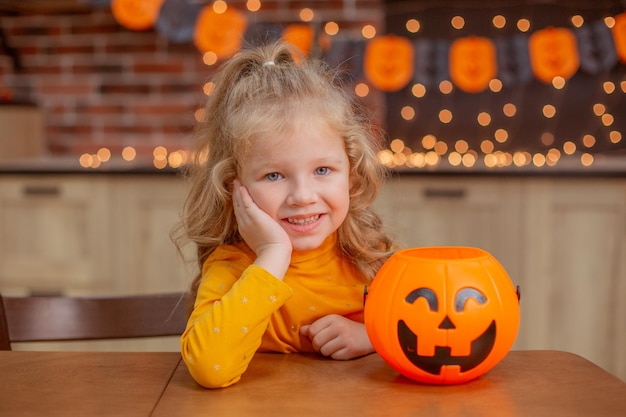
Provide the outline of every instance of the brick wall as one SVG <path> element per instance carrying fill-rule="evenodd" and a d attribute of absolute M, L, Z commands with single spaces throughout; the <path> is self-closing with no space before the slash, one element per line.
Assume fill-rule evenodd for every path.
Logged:
<path fill-rule="evenodd" d="M 0 16 L 0 25 L 5 35 L 5 43 L 20 56 L 18 69 L 6 48 L 0 49 L 0 88 L 10 91 L 15 101 L 30 100 L 42 109 L 45 119 L 45 141 L 50 155 L 77 155 L 96 152 L 100 147 L 107 147 L 115 154 L 127 145 L 135 147 L 139 155 L 149 155 L 156 146 L 165 146 L 168 150 L 188 148 L 195 112 L 204 102 L 202 87 L 214 68 L 203 63 L 201 54 L 192 43 L 174 43 L 154 30 L 135 32 L 122 27 L 111 14 L 109 7 L 88 7 L 69 11 L 53 12 L 23 11 Z M 261 1 L 262 8 L 253 14 L 245 9 L 246 1 L 228 1 L 229 6 L 239 9 L 256 22 L 289 23 L 299 21 L 299 11 L 304 7 L 313 8 L 317 18 L 336 21 L 342 31 L 358 31 L 365 23 L 380 27 L 383 21 L 381 0 L 305 1 Z"/>

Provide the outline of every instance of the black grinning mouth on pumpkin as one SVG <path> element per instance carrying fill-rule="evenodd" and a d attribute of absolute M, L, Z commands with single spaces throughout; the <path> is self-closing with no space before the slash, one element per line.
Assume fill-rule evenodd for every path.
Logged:
<path fill-rule="evenodd" d="M 399 320 L 397 333 L 401 348 L 409 361 L 418 368 L 432 375 L 439 375 L 443 366 L 453 365 L 460 366 L 461 372 L 466 372 L 474 368 L 483 362 L 489 355 L 494 345 L 496 336 L 496 324 L 493 320 L 488 328 L 477 338 L 471 342 L 471 350 L 469 356 L 451 356 L 451 347 L 443 346 L 436 346 L 434 356 L 422 356 L 417 353 L 417 335 L 411 331 L 403 320 Z"/>

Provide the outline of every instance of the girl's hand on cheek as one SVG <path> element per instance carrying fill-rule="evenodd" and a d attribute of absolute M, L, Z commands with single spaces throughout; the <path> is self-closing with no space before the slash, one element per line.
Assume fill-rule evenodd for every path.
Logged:
<path fill-rule="evenodd" d="M 241 184 L 239 180 L 235 180 L 233 184 L 233 204 L 239 232 L 243 239 L 256 254 L 257 258 L 254 263 L 263 267 L 278 278 L 282 279 L 290 261 L 292 249 L 291 241 L 285 230 L 271 217 L 255 204 L 246 187 Z"/>

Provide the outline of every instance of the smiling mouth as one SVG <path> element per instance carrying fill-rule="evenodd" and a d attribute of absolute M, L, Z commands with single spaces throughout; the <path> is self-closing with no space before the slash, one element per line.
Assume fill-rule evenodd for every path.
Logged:
<path fill-rule="evenodd" d="M 306 225 L 311 224 L 315 222 L 320 218 L 319 214 L 311 216 L 300 218 L 288 218 L 286 219 L 288 223 L 295 225 Z"/>
<path fill-rule="evenodd" d="M 443 366 L 452 365 L 460 366 L 461 372 L 466 372 L 474 368 L 483 362 L 490 353 L 495 342 L 496 334 L 496 324 L 493 320 L 489 327 L 477 338 L 471 342 L 471 350 L 469 356 L 451 356 L 451 347 L 445 346 L 436 346 L 434 356 L 425 356 L 417 354 L 417 336 L 409 328 L 403 320 L 398 321 L 398 329 L 397 333 L 401 348 L 409 361 L 418 368 L 432 375 L 439 375 Z"/>

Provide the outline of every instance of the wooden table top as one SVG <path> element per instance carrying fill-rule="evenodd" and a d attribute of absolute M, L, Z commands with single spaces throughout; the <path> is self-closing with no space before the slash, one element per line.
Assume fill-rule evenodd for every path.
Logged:
<path fill-rule="evenodd" d="M 473 381 L 464 384 L 444 386 L 424 385 L 403 377 L 389 366 L 377 354 L 351 361 L 334 361 L 316 356 L 292 354 L 258 354 L 252 361 L 248 370 L 237 384 L 224 389 L 208 391 L 195 384 L 183 364 L 179 365 L 154 414 L 155 417 L 186 416 L 236 417 L 243 416 L 379 416 L 383 417 L 426 416 L 461 416 L 536 417 L 581 416 L 626 417 L 626 383 L 579 356 L 559 351 L 512 351 L 504 360 L 488 373 Z"/>
<path fill-rule="evenodd" d="M 0 352 L 0 416 L 154 416 L 158 417 L 231 416 L 395 416 L 463 416 L 536 417 L 583 416 L 626 417 L 626 383 L 579 356 L 559 351 L 512 351 L 502 362 L 482 377 L 465 384 L 445 386 L 424 385 L 401 376 L 376 354 L 352 361 L 334 361 L 313 355 L 291 354 L 257 354 L 240 382 L 226 389 L 208 390 L 200 387 L 191 379 L 178 353 L 152 353 Z"/>
<path fill-rule="evenodd" d="M 149 416 L 153 410 L 180 361 L 180 354 L 175 352 L 162 353 L 142 352 L 135 353 L 101 352 L 34 352 L 0 351 L 0 416 L 6 417 L 19 416 L 82 416 L 86 417 L 107 416 Z"/>

